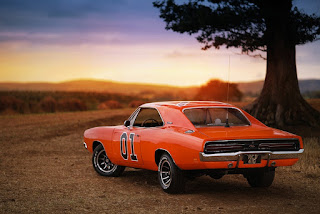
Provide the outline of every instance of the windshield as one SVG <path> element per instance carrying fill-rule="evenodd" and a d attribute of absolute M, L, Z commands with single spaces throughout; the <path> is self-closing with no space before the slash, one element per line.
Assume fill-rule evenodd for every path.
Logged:
<path fill-rule="evenodd" d="M 227 122 L 227 113 L 228 115 L 228 122 L 229 126 L 245 126 L 250 125 L 250 123 L 246 117 L 238 110 L 234 108 L 217 108 L 210 107 L 206 108 L 194 108 L 186 109 L 183 111 L 187 118 L 191 121 L 193 125 L 197 127 L 210 126 L 226 126 Z"/>

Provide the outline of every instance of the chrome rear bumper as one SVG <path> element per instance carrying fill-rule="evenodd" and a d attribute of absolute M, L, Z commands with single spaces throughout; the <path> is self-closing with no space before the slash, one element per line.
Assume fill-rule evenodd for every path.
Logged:
<path fill-rule="evenodd" d="M 200 161 L 207 162 L 231 161 L 237 161 L 241 160 L 241 156 L 245 155 L 246 154 L 257 154 L 261 155 L 261 159 L 270 161 L 268 160 L 285 159 L 297 159 L 299 154 L 303 153 L 304 149 L 300 149 L 299 151 L 242 151 L 231 153 L 226 153 L 206 154 L 200 151 Z"/>

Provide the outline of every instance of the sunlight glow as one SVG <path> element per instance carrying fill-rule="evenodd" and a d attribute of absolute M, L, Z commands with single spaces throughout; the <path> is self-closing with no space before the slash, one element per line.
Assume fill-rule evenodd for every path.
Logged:
<path fill-rule="evenodd" d="M 228 64 L 228 56 L 231 55 L 231 66 L 230 81 L 250 81 L 264 78 L 265 71 L 265 61 L 236 54 L 229 50 L 217 50 L 201 51 L 197 44 L 185 45 L 161 45 L 140 44 L 123 47 L 118 45 L 96 45 L 66 46 L 40 46 L 21 43 L 22 44 L 10 44 L 2 44 L 0 48 L 0 57 L 1 61 L 0 66 L 0 78 L 1 82 L 8 81 L 20 81 L 25 82 L 34 81 L 57 82 L 75 79 L 100 79 L 127 82 L 162 84 L 181 86 L 200 85 L 213 78 L 218 78 L 223 80 L 227 80 Z"/>

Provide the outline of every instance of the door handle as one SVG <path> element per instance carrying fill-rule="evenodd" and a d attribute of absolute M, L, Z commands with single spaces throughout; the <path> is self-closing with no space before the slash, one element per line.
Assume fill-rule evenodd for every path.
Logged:
<path fill-rule="evenodd" d="M 136 134 L 134 134 L 138 137 L 140 137 L 140 135 Z"/>

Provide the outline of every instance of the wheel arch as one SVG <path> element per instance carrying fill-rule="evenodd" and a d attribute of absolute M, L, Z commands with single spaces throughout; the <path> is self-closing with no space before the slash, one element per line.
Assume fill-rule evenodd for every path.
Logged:
<path fill-rule="evenodd" d="M 163 154 L 168 154 L 172 159 L 175 164 L 176 164 L 174 159 L 168 150 L 161 148 L 160 148 L 156 150 L 155 153 L 155 162 L 158 167 L 160 160 L 160 159 Z"/>
<path fill-rule="evenodd" d="M 103 144 L 102 144 L 103 143 L 97 140 L 94 140 L 92 144 L 92 151 L 94 151 L 96 147 L 100 145 L 101 144 L 103 146 L 104 150 L 105 151 L 106 151 Z"/>

